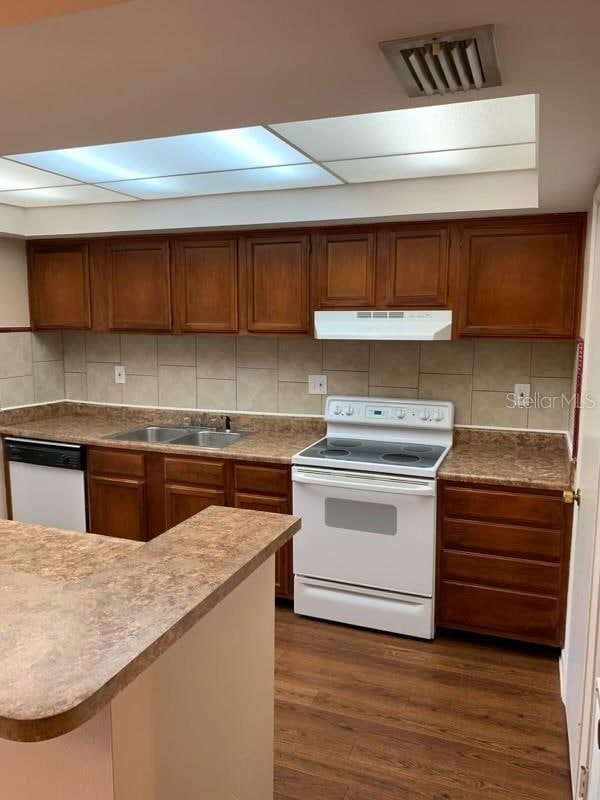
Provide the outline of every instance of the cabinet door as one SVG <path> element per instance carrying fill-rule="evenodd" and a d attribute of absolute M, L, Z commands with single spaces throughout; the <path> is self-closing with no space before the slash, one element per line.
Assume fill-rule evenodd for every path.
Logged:
<path fill-rule="evenodd" d="M 59 248 L 30 246 L 28 257 L 28 274 L 30 305 L 32 327 L 37 330 L 50 329 L 76 329 L 91 330 L 89 258 L 89 250 L 87 245 L 63 245 Z"/>
<path fill-rule="evenodd" d="M 176 525 L 208 507 L 214 505 L 225 506 L 225 496 L 223 491 L 208 488 L 193 486 L 183 486 L 175 484 L 165 484 L 165 491 L 166 523 L 168 529 Z"/>
<path fill-rule="evenodd" d="M 317 305 L 322 308 L 369 308 L 375 305 L 375 233 L 323 233 L 315 237 L 315 251 L 317 294 Z"/>
<path fill-rule="evenodd" d="M 106 249 L 106 277 L 108 292 L 108 327 L 112 330 L 171 330 L 171 309 L 169 247 L 166 242 L 134 242 L 108 242 Z"/>
<path fill-rule="evenodd" d="M 307 235 L 283 237 L 251 238 L 244 241 L 244 270 L 246 294 L 246 326 L 248 331 L 254 333 L 308 333 L 310 325 L 309 298 L 309 248 Z"/>
<path fill-rule="evenodd" d="M 129 478 L 90 476 L 88 480 L 90 519 L 92 533 L 142 541 L 147 540 L 146 517 L 146 484 L 144 480 Z"/>
<path fill-rule="evenodd" d="M 459 335 L 468 336 L 556 337 L 571 338 L 576 335 L 580 294 L 580 273 L 582 238 L 582 221 L 579 217 L 566 221 L 493 222 L 472 223 L 462 228 L 459 261 L 460 290 L 457 329 Z"/>
<path fill-rule="evenodd" d="M 378 241 L 379 281 L 378 293 L 380 304 L 384 307 L 445 307 L 448 301 L 449 253 L 449 230 L 447 226 L 405 226 L 380 232 Z"/>
<path fill-rule="evenodd" d="M 197 240 L 175 242 L 173 246 L 174 258 L 174 292 L 176 328 L 182 332 L 236 332 L 238 328 L 238 285 L 237 242 L 233 239 L 218 241 Z"/>
<path fill-rule="evenodd" d="M 276 552 L 275 573 L 275 592 L 277 596 L 293 598 L 293 548 L 292 541 L 289 541 Z M 287 498 L 268 497 L 249 493 L 234 492 L 234 507 L 238 508 L 285 514 L 290 514 L 290 504 Z"/>

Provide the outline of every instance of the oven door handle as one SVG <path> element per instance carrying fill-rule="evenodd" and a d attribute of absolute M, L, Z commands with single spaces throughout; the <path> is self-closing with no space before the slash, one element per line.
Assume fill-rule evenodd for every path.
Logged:
<path fill-rule="evenodd" d="M 418 496 L 435 496 L 435 483 L 414 483 L 400 480 L 396 482 L 389 481 L 379 482 L 368 480 L 356 480 L 333 478 L 325 478 L 312 474 L 308 475 L 300 472 L 294 472 L 293 479 L 295 483 L 324 486 L 342 489 L 357 489 L 362 491 L 383 492 L 398 494 Z"/>

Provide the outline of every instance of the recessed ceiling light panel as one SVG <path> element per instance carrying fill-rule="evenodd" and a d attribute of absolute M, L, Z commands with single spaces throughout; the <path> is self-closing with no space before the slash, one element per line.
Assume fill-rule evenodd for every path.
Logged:
<path fill-rule="evenodd" d="M 146 200 L 241 192 L 257 192 L 269 190 L 292 189 L 336 185 L 342 182 L 326 170 L 315 164 L 303 164 L 292 166 L 285 166 L 180 176 L 117 182 L 103 184 L 107 188 L 117 189 L 137 198 Z"/>
<path fill-rule="evenodd" d="M 35 207 L 77 205 L 131 201 L 136 199 L 116 192 L 111 191 L 95 186 L 81 185 L 0 192 L 0 204 L 6 204 L 24 207 Z"/>
<path fill-rule="evenodd" d="M 22 164 L 0 158 L 0 191 L 28 189 L 47 187 L 71 185 L 78 183 L 70 178 L 67 178 Z"/>
<path fill-rule="evenodd" d="M 532 169 L 536 169 L 536 144 L 520 144 L 476 149 L 441 151 L 435 152 L 329 162 L 328 166 L 349 183 L 355 183 L 433 177 L 444 175 L 451 175 Z"/>
<path fill-rule="evenodd" d="M 335 160 L 415 153 L 433 151 L 536 142 L 536 95 L 517 96 L 382 112 L 272 125 L 273 129 L 318 161 L 327 162 Z"/>
<path fill-rule="evenodd" d="M 129 180 L 205 172 L 306 163 L 311 160 L 264 128 L 253 127 L 102 145 L 7 156 L 12 160 L 58 173 L 88 183 Z"/>

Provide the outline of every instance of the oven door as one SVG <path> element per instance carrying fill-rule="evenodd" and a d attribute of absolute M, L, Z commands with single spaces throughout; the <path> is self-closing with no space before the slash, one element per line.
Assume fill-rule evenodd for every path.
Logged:
<path fill-rule="evenodd" d="M 435 551 L 435 480 L 421 479 L 303 467 L 294 467 L 292 472 L 294 514 L 302 517 L 302 529 L 294 538 L 294 571 L 298 575 L 431 598 L 433 594 Z"/>

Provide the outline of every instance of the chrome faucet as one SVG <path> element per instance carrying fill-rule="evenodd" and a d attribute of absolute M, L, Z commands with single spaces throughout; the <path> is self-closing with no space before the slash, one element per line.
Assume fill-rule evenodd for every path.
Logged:
<path fill-rule="evenodd" d="M 192 422 L 189 417 L 184 418 L 184 426 L 192 424 L 197 427 L 202 428 L 207 428 L 213 430 L 218 430 L 221 422 L 223 432 L 231 432 L 231 418 L 227 415 L 211 415 L 207 412 L 203 412 Z"/>

